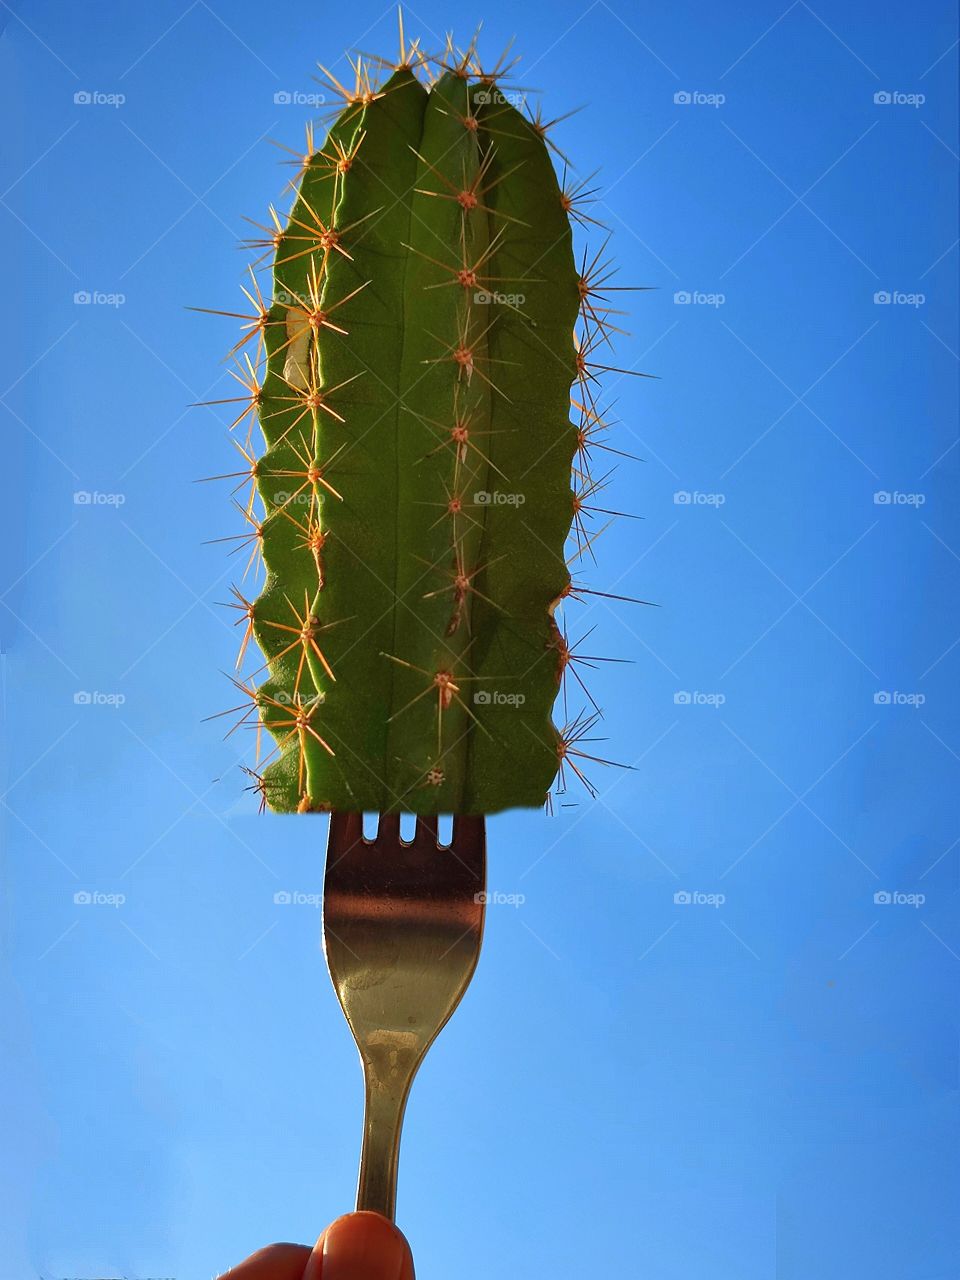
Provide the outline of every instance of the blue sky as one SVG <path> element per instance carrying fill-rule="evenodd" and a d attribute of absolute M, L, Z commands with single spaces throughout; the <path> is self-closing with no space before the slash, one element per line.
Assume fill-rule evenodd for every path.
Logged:
<path fill-rule="evenodd" d="M 433 49 L 455 16 L 461 37 L 484 18 L 484 50 L 495 55 L 514 33 L 525 85 L 541 90 L 548 117 L 585 104 L 555 135 L 583 174 L 598 168 L 622 282 L 656 287 L 635 297 L 622 359 L 659 377 L 616 383 L 621 447 L 644 460 L 619 469 L 612 504 L 639 513 L 601 539 L 596 587 L 659 602 L 658 610 L 595 600 L 569 619 L 572 637 L 596 625 L 589 649 L 633 661 L 593 673 L 611 755 L 635 769 L 597 772 L 598 801 L 572 792 L 555 815 L 511 813 L 490 822 L 491 887 L 516 902 L 490 907 L 483 959 L 466 1001 L 425 1063 L 407 1114 L 398 1211 L 425 1280 L 570 1272 L 723 1280 L 943 1280 L 958 1273 L 958 839 L 960 564 L 957 489 L 956 15 L 948 3 L 885 9 L 862 3 L 637 4 L 492 0 L 474 13 L 430 3 L 408 10 L 408 30 Z M 5 138 L 0 209 L 14 298 L 5 311 L 6 580 L 0 589 L 6 735 L 3 825 L 3 1275 L 169 1277 L 203 1280 L 271 1239 L 310 1239 L 352 1200 L 360 1121 L 359 1068 L 320 956 L 317 907 L 274 904 L 278 891 L 320 892 L 325 823 L 259 819 L 238 765 L 251 751 L 201 718 L 230 703 L 231 619 L 221 608 L 235 564 L 209 539 L 235 532 L 224 493 L 192 480 L 230 468 L 225 415 L 187 405 L 225 392 L 230 323 L 185 312 L 186 304 L 233 309 L 244 260 L 236 245 L 287 181 L 269 137 L 297 147 L 313 108 L 275 96 L 316 93 L 314 60 L 343 68 L 342 49 L 394 50 L 392 9 L 286 4 L 281 22 L 247 0 L 95 7 L 17 0 L 0 8 Z"/>

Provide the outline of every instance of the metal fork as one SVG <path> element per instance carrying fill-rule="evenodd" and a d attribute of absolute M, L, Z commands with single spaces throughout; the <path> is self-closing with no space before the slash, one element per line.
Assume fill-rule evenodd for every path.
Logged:
<path fill-rule="evenodd" d="M 451 845 L 439 845 L 437 818 L 417 818 L 414 840 L 401 841 L 399 815 L 380 815 L 376 840 L 363 839 L 361 814 L 331 813 L 323 896 L 324 949 L 336 993 L 359 1050 L 365 1080 L 365 1114 L 356 1209 L 372 1210 L 394 1220 L 401 1129 L 409 1089 L 426 1052 L 461 1000 L 476 968 L 482 939 L 485 896 L 485 830 L 483 817 L 454 816 Z"/>

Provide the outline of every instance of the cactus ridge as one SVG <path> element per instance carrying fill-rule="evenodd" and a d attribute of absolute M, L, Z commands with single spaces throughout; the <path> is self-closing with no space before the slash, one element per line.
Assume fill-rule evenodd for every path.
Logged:
<path fill-rule="evenodd" d="M 474 41 L 431 60 L 405 37 L 401 16 L 399 61 L 356 58 L 352 87 L 321 68 L 340 105 L 321 147 L 308 125 L 304 154 L 291 151 L 293 206 L 284 218 L 272 205 L 246 246 L 258 254 L 243 291 L 250 310 L 230 314 L 242 324 L 231 372 L 243 393 L 210 403 L 229 405 L 242 469 L 228 475 L 245 529 L 232 540 L 246 564 L 229 602 L 241 636 L 237 670 L 243 670 L 255 639 L 265 662 L 233 682 L 244 701 L 238 727 L 255 729 L 261 771 L 247 770 L 262 805 L 279 811 L 346 810 L 482 813 L 543 803 L 556 776 L 563 791 L 570 771 L 595 795 L 586 764 L 608 764 L 585 747 L 601 714 L 580 673 L 603 659 L 582 654 L 554 618 L 558 607 L 591 592 L 570 578 L 615 512 L 597 502 L 610 477 L 591 471 L 591 451 L 621 454 L 606 442 L 610 421 L 600 403 L 598 355 L 621 330 L 606 245 L 576 264 L 572 227 L 601 226 L 589 211 L 592 176 L 567 182 L 569 163 L 547 135 L 557 120 L 522 112 L 503 87 L 513 66 L 508 50 L 490 71 L 480 67 Z M 272 263 L 272 293 L 266 302 L 255 272 Z M 569 678 L 589 709 L 569 715 Z M 564 724 L 555 727 L 551 710 L 562 685 Z M 250 576 L 264 579 L 258 596 L 244 594 Z M 255 423 L 265 446 L 253 451 Z M 551 154 L 564 164 L 562 185 Z"/>

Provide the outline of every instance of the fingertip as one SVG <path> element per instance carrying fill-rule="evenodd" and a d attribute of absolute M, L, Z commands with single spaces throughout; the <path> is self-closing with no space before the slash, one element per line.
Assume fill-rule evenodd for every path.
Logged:
<path fill-rule="evenodd" d="M 415 1280 L 412 1256 L 406 1239 L 394 1224 L 375 1212 L 360 1211 L 345 1215 L 332 1223 L 320 1237 L 303 1274 L 303 1280 Z"/>
<path fill-rule="evenodd" d="M 311 1256 L 310 1246 L 282 1243 L 278 1243 L 262 1248 L 222 1275 L 219 1280 L 302 1280 L 305 1268 Z"/>

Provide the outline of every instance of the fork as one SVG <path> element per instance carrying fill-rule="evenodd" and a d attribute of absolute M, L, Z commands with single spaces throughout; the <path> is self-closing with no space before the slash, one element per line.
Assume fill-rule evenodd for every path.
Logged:
<path fill-rule="evenodd" d="M 481 945 L 485 906 L 485 832 L 483 816 L 454 816 L 451 845 L 439 845 L 437 817 L 417 818 L 413 841 L 401 841 L 399 814 L 381 814 L 375 840 L 364 839 L 361 814 L 333 812 L 330 821 L 323 898 L 323 945 L 336 994 L 359 1050 L 365 1082 L 364 1124 L 356 1207 L 394 1219 L 401 1131 L 406 1103 L 414 1077 L 429 1048 L 458 1005 L 475 971 Z"/>

